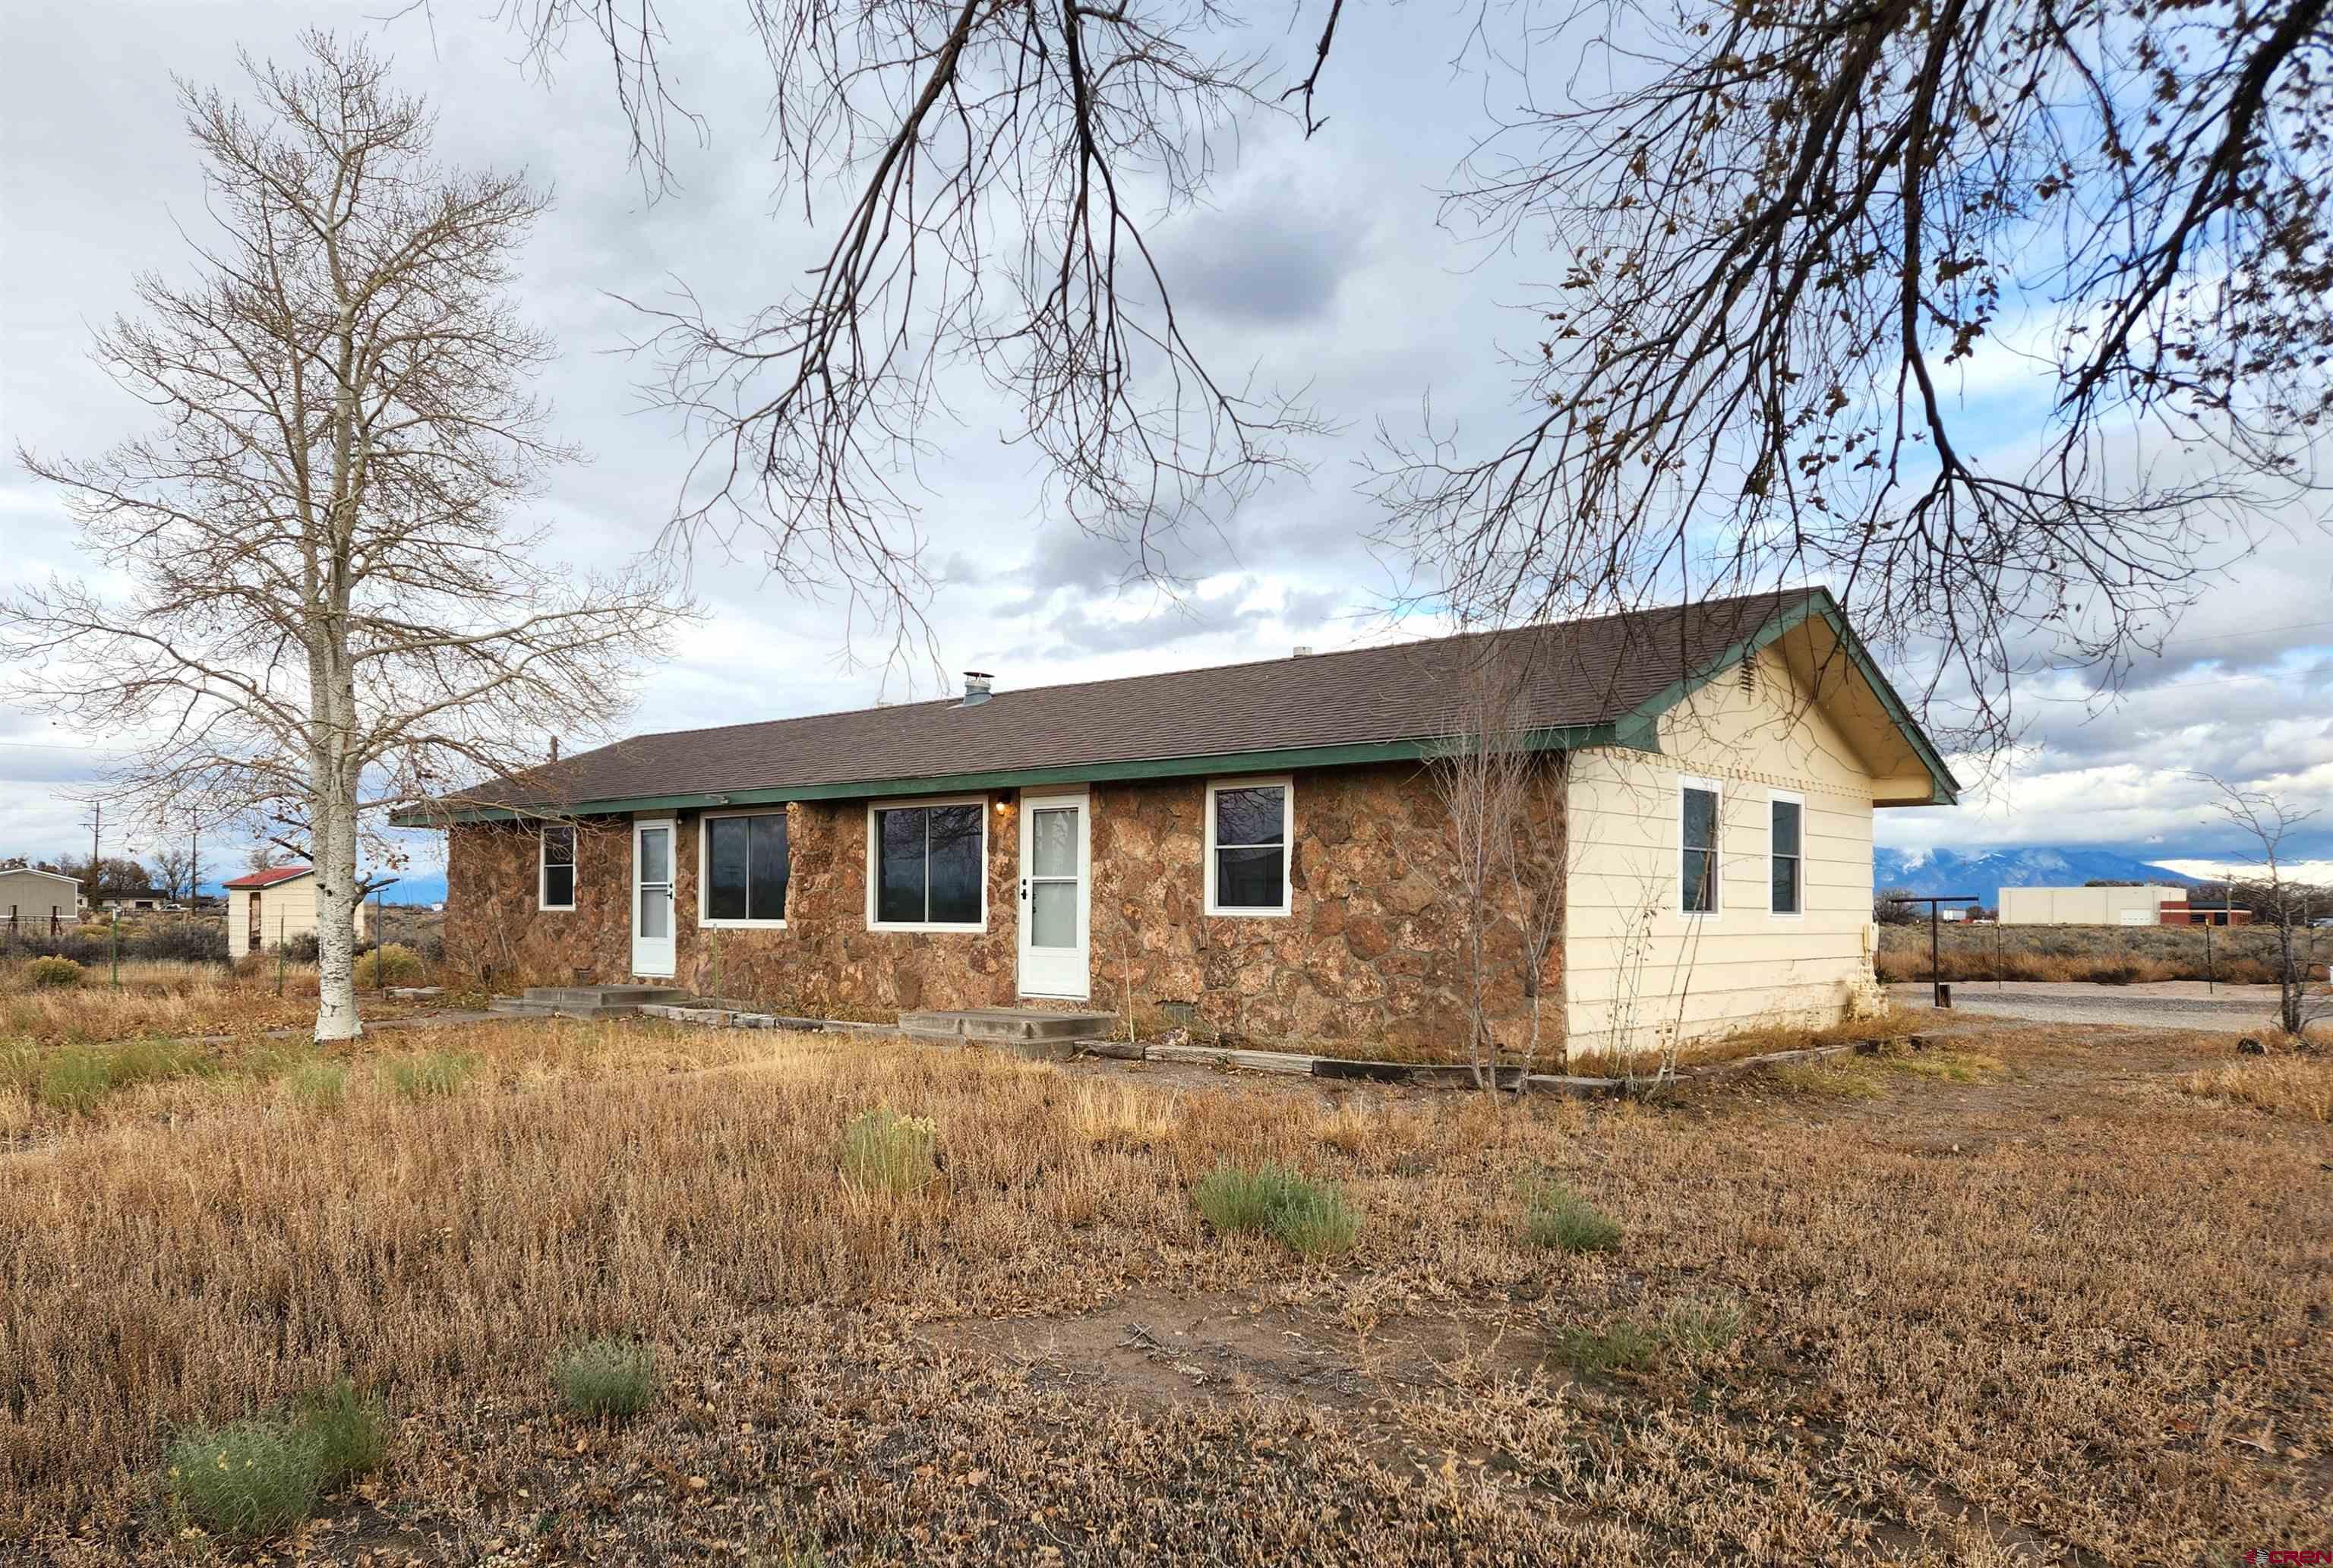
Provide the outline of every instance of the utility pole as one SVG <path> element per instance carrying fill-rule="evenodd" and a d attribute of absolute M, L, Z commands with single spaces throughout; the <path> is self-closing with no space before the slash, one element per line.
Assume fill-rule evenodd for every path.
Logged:
<path fill-rule="evenodd" d="M 92 801 L 92 843 L 90 861 L 91 895 L 93 904 L 97 895 L 100 878 L 100 846 L 101 829 L 102 809 L 101 801 Z"/>

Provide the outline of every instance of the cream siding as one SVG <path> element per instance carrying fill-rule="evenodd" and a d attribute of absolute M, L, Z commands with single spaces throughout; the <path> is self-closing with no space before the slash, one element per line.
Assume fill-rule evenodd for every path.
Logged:
<path fill-rule="evenodd" d="M 272 950 L 284 941 L 314 933 L 317 928 L 314 875 L 309 874 L 261 890 L 262 950 Z M 249 951 L 251 889 L 230 888 L 227 921 L 228 951 L 231 958 L 240 958 Z M 359 904 L 353 924 L 360 942 L 368 938 L 370 915 L 370 904 Z"/>
<path fill-rule="evenodd" d="M 1626 1044 L 1637 1048 L 1775 1023 L 1828 1024 L 1877 999 L 1871 971 L 1873 772 L 1837 725 L 1806 698 L 1778 650 L 1759 656 L 1749 689 L 1731 669 L 1664 718 L 1658 755 L 1606 748 L 1574 754 L 1568 788 L 1570 832 L 1565 985 L 1570 1042 L 1576 1048 Z M 1719 785 L 1719 884 L 1716 913 L 1693 916 L 1681 912 L 1679 781 L 1697 777 Z M 1776 791 L 1801 798 L 1801 915 L 1779 915 L 1770 911 L 1770 805 Z"/>
<path fill-rule="evenodd" d="M 15 921 L 28 923 L 36 921 L 45 925 L 53 919 L 71 923 L 78 919 L 78 884 L 69 879 L 21 868 L 0 872 L 0 919 L 13 916 Z"/>

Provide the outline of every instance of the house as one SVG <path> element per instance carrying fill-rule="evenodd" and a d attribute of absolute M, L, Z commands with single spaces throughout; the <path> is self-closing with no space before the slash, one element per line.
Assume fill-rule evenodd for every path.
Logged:
<path fill-rule="evenodd" d="M 77 921 L 81 897 L 81 884 L 76 879 L 61 874 L 24 867 L 0 870 L 0 915 L 5 915 L 14 934 L 52 933 Z"/>
<path fill-rule="evenodd" d="M 291 941 L 315 936 L 318 929 L 314 873 L 311 866 L 289 865 L 254 871 L 222 884 L 227 897 L 227 932 L 229 957 L 237 960 L 248 952 L 274 950 Z M 368 907 L 360 901 L 355 913 L 355 934 L 360 943 L 368 939 L 370 917 Z"/>
<path fill-rule="evenodd" d="M 2006 925 L 2061 924 L 2129 926 L 2187 923 L 2187 890 L 2172 885 L 2138 885 L 2031 886 L 2001 888 L 2000 923 Z"/>
<path fill-rule="evenodd" d="M 1023 1005 L 1125 1009 L 1188 1002 L 1210 1025 L 1259 1036 L 1463 1048 L 1478 971 L 1492 1033 L 1519 1039 L 1538 1008 L 1548 1036 L 1635 1045 L 1774 1021 L 1829 1022 L 1874 999 L 1870 894 L 1874 809 L 1954 803 L 1958 786 L 1823 590 L 1808 588 L 1504 632 L 1014 692 L 972 674 L 959 699 L 637 737 L 404 813 L 400 823 L 448 829 L 448 953 L 502 980 L 655 980 L 809 1014 Z M 1533 970 L 1514 897 L 1493 898 L 1481 970 L 1474 969 L 1455 837 L 1435 783 L 1474 691 L 1490 691 L 1492 674 L 1552 801 L 1529 824 L 1532 873 L 1553 881 L 1562 932 Z"/>

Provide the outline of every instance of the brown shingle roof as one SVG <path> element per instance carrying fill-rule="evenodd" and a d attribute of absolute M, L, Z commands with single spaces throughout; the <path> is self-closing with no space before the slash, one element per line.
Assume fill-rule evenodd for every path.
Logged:
<path fill-rule="evenodd" d="M 976 705 L 945 700 L 635 737 L 464 794 L 458 803 L 562 806 L 676 795 L 764 791 L 1429 740 L 1448 725 L 1453 691 L 1493 644 L 1528 674 L 1522 709 L 1534 727 L 1588 726 L 1615 722 L 1714 662 L 1783 613 L 1807 603 L 1813 590 L 1791 590 L 1502 632 L 1001 693 Z"/>

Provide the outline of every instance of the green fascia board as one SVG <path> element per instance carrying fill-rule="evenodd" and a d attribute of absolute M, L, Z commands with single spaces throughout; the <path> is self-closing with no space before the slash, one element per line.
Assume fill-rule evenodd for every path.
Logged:
<path fill-rule="evenodd" d="M 533 816 L 579 817 L 784 803 L 790 801 L 931 795 L 1061 784 L 1243 774 L 1431 759 L 1443 750 L 1441 741 L 1413 740 L 1187 757 L 1138 760 L 936 776 L 580 800 L 534 811 L 500 808 L 408 808 L 391 814 L 392 826 L 425 828 L 514 819 Z M 1620 739 L 1610 723 L 1556 727 L 1532 731 L 1525 744 L 1532 751 L 1555 751 L 1632 742 Z"/>
<path fill-rule="evenodd" d="M 1614 725 L 1623 742 L 1657 752 L 1657 722 L 1662 715 L 1728 670 L 1810 619 L 1819 617 L 1838 636 L 1851 663 L 1878 697 L 1883 709 L 1913 749 L 1932 778 L 1932 805 L 1958 805 L 1959 783 L 1851 627 L 1827 588 L 1809 588 L 1805 599 L 1794 608 L 1772 618 L 1753 636 L 1727 648 L 1700 671 L 1671 684 Z"/>

